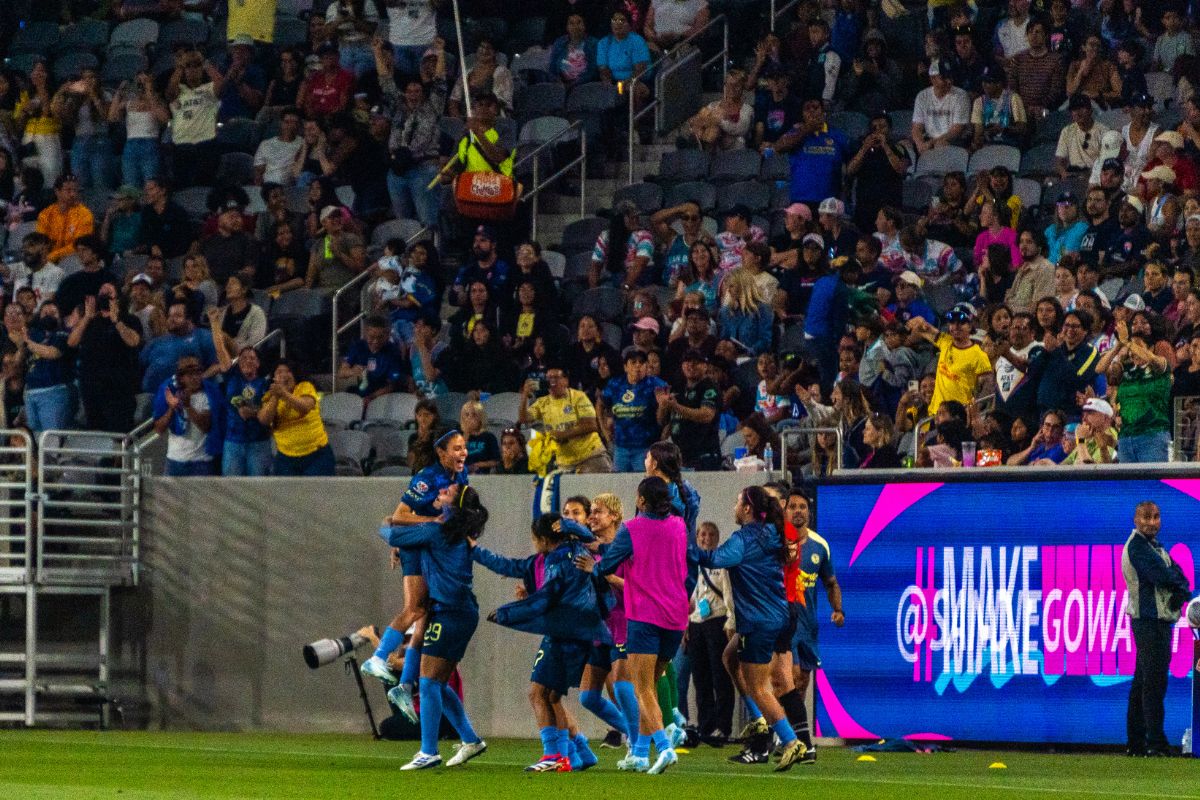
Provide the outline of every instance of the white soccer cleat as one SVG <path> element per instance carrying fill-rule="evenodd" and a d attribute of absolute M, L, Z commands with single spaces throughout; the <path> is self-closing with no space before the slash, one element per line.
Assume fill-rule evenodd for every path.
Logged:
<path fill-rule="evenodd" d="M 440 755 L 436 754 L 429 754 L 419 751 L 409 763 L 401 767 L 402 771 L 420 770 L 440 766 L 442 762 Z"/>
<path fill-rule="evenodd" d="M 411 723 L 415 725 L 419 723 L 419 717 L 416 710 L 411 691 L 405 684 L 398 684 L 387 691 L 387 699 L 398 708 L 403 716 Z"/>
<path fill-rule="evenodd" d="M 668 749 L 659 753 L 654 765 L 649 768 L 648 774 L 655 775 L 662 774 L 669 767 L 677 763 L 678 757 L 673 749 Z"/>
<path fill-rule="evenodd" d="M 469 743 L 463 742 L 458 748 L 456 753 L 446 762 L 446 766 L 450 767 L 459 766 L 484 753 L 487 749 L 487 743 L 481 739 L 478 743 Z"/>
<path fill-rule="evenodd" d="M 398 683 L 398 679 L 385 660 L 376 655 L 373 655 L 361 664 L 360 671 L 363 675 L 376 678 L 389 686 L 393 686 Z"/>

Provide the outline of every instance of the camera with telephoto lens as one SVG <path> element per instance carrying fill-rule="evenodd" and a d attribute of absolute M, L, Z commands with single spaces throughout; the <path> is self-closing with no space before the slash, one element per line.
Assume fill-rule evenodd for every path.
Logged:
<path fill-rule="evenodd" d="M 340 638 L 328 638 L 315 641 L 303 647 L 303 656 L 307 665 L 314 670 L 334 662 L 341 657 L 358 649 L 365 645 L 372 644 L 372 634 L 374 634 L 374 642 L 378 643 L 378 630 L 372 626 L 367 626 Z"/>

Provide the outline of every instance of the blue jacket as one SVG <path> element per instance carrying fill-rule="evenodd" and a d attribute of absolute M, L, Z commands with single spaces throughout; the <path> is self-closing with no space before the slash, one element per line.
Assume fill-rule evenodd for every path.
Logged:
<path fill-rule="evenodd" d="M 434 508 L 433 504 L 440 490 L 454 484 L 465 486 L 470 482 L 465 468 L 456 475 L 451 473 L 438 462 L 418 471 L 412 478 L 408 487 L 401 500 L 416 514 L 426 516 L 437 516 L 439 512 Z"/>
<path fill-rule="evenodd" d="M 689 546 L 689 557 L 703 568 L 727 568 L 733 592 L 734 606 L 736 613 L 736 630 L 741 633 L 782 628 L 787 622 L 789 612 L 784 583 L 784 569 L 780 558 L 783 545 L 781 538 L 773 525 L 766 523 L 749 523 L 735 532 L 714 551 L 702 550 L 696 545 Z"/>
<path fill-rule="evenodd" d="M 684 479 L 682 493 L 676 483 L 669 483 L 669 489 L 672 507 L 678 515 L 683 518 L 688 534 L 689 545 L 695 543 L 698 516 L 699 516 L 701 498 L 699 493 L 690 482 Z"/>
<path fill-rule="evenodd" d="M 226 425 L 225 418 L 226 398 L 220 388 L 213 382 L 207 379 L 202 381 L 202 389 L 208 400 L 210 412 L 210 426 L 205 438 L 205 450 L 207 455 L 214 458 L 220 457 L 223 450 L 224 434 Z M 164 393 L 168 387 L 177 392 L 178 387 L 173 375 L 159 385 L 152 402 L 152 417 L 156 419 L 164 415 L 169 410 Z M 177 413 L 172 417 L 168 431 L 181 436 L 190 422 L 183 413 Z"/>
<path fill-rule="evenodd" d="M 429 522 L 415 525 L 401 526 L 381 526 L 380 535 L 393 547 L 421 550 L 422 572 L 428 586 L 429 595 L 436 605 L 453 608 L 477 608 L 477 602 L 473 592 L 473 567 L 470 546 L 465 540 L 454 543 L 448 541 L 442 531 L 441 522 Z"/>
<path fill-rule="evenodd" d="M 1156 536 L 1152 541 L 1134 529 L 1126 543 L 1122 556 L 1122 572 L 1127 585 L 1128 597 L 1126 612 L 1133 619 L 1159 620 L 1173 624 L 1179 620 L 1181 607 L 1190 597 L 1188 581 Z"/>
<path fill-rule="evenodd" d="M 598 595 L 596 584 L 591 575 L 575 567 L 574 560 L 577 555 L 591 555 L 576 541 L 567 541 L 545 556 L 542 586 L 535 587 L 536 555 L 521 559 L 503 557 L 477 545 L 472 552 L 472 559 L 498 574 L 523 580 L 528 594 L 527 598 L 503 605 L 495 611 L 491 618 L 500 625 L 524 632 L 559 638 L 612 643 L 611 633 L 604 622 L 603 601 Z"/>
<path fill-rule="evenodd" d="M 771 306 L 765 303 L 760 303 L 757 312 L 749 314 L 738 313 L 726 306 L 722 306 L 718 314 L 719 330 L 721 338 L 735 339 L 757 355 L 769 350 L 772 344 L 774 316 Z"/>

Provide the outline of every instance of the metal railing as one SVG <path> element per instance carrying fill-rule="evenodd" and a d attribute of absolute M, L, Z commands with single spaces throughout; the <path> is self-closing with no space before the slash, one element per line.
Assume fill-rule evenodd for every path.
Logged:
<path fill-rule="evenodd" d="M 1173 446 L 1170 460 L 1178 462 L 1191 462 L 1199 460 L 1200 452 L 1200 396 L 1178 396 L 1173 399 L 1174 412 L 1172 436 Z"/>
<path fill-rule="evenodd" d="M 808 437 L 815 438 L 816 434 L 831 433 L 835 435 L 836 453 L 834 471 L 840 471 L 843 467 L 842 455 L 843 451 L 843 434 L 840 428 L 831 426 L 823 427 L 806 427 L 798 425 L 791 425 L 780 430 L 781 450 L 780 461 L 784 479 L 791 479 L 788 463 L 789 438 L 801 439 Z M 797 448 L 804 449 L 801 443 L 797 443 Z M 816 446 L 814 441 L 811 446 Z"/>
<path fill-rule="evenodd" d="M 138 505 L 133 478 L 136 471 L 129 438 L 125 434 L 50 430 L 41 433 L 38 442 L 38 467 L 36 569 L 38 583 L 81 585 L 136 585 L 138 578 L 139 534 L 134 509 Z"/>
<path fill-rule="evenodd" d="M 911 454 L 914 464 L 918 460 L 922 438 L 921 433 L 922 429 L 932 430 L 931 424 L 936 418 L 936 416 L 929 416 L 918 421 L 914 427 L 913 432 L 912 450 Z M 993 393 L 978 398 L 972 402 L 972 406 L 983 412 L 988 405 L 994 407 L 994 403 L 996 395 Z"/>
<path fill-rule="evenodd" d="M 22 430 L 0 430 L 2 441 L 0 445 L 0 584 L 26 584 L 34 581 L 33 557 L 33 508 L 34 496 L 33 443 L 29 434 Z"/>
<path fill-rule="evenodd" d="M 549 139 L 541 143 L 513 165 L 514 173 L 521 166 L 533 158 L 531 191 L 523 193 L 519 203 L 532 202 L 531 213 L 531 238 L 537 241 L 538 219 L 538 200 L 541 190 L 555 182 L 578 165 L 580 177 L 579 199 L 580 203 L 580 218 L 586 216 L 586 182 L 587 136 L 582 121 L 577 120 Z M 580 142 L 580 154 L 563 166 L 547 179 L 541 180 L 539 176 L 540 168 L 540 154 L 547 149 L 561 140 L 570 140 L 572 131 L 578 131 L 578 138 Z"/>
<path fill-rule="evenodd" d="M 333 294 L 331 300 L 332 321 L 331 326 L 331 377 L 332 387 L 336 392 L 337 386 L 337 376 L 339 356 L 338 347 L 338 339 L 340 335 L 367 317 L 368 313 L 360 302 L 360 310 L 349 320 L 343 324 L 339 324 L 340 299 L 345 292 L 361 284 L 360 290 L 366 288 L 365 283 L 372 275 L 371 270 L 367 269 L 360 273 L 337 289 Z M 433 232 L 429 226 L 424 226 L 406 240 L 406 245 L 410 246 L 425 237 L 430 236 Z"/>
<path fill-rule="evenodd" d="M 770 0 L 770 32 L 774 33 L 776 29 L 776 24 L 779 18 L 799 4 L 800 0 L 791 0 L 781 7 L 777 8 L 777 0 Z"/>
<path fill-rule="evenodd" d="M 661 89 L 665 78 L 684 63 L 689 63 L 686 48 L 694 41 L 703 36 L 712 28 L 718 25 L 722 27 L 722 46 L 717 54 L 702 62 L 699 66 L 701 72 L 720 59 L 722 63 L 722 91 L 728 72 L 729 29 L 727 17 L 723 14 L 709 21 L 702 29 L 687 37 L 647 66 L 646 72 L 653 72 L 656 90 L 653 97 L 641 110 L 636 109 L 636 87 L 643 79 L 634 74 L 625 84 L 624 90 L 628 96 L 628 183 L 634 183 L 635 151 L 637 146 L 636 123 L 648 113 L 655 111 L 657 120 L 661 118 L 662 93 Z M 663 63 L 680 55 L 684 56 L 675 64 L 670 65 L 665 69 L 656 69 Z"/>

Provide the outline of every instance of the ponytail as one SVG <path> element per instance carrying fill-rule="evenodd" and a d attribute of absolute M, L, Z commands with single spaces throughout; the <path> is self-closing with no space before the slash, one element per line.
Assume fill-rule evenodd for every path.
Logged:
<path fill-rule="evenodd" d="M 645 513 L 658 517 L 668 517 L 673 511 L 669 490 L 666 482 L 657 477 L 649 477 L 642 480 L 638 487 L 638 496 L 643 502 L 643 509 Z"/>
<path fill-rule="evenodd" d="M 742 501 L 751 508 L 752 522 L 762 525 L 770 524 L 774 526 L 777 539 L 777 549 L 778 557 L 782 563 L 786 563 L 785 523 L 782 510 L 778 501 L 761 486 L 754 485 L 745 488 L 742 493 Z"/>
<path fill-rule="evenodd" d="M 481 535 L 489 517 L 489 511 L 483 506 L 478 492 L 470 486 L 463 486 L 450 509 L 448 519 L 442 525 L 443 535 L 451 542 L 458 542 L 470 538 L 477 538 Z"/>
<path fill-rule="evenodd" d="M 654 460 L 659 472 L 666 476 L 666 480 L 676 486 L 682 499 L 684 491 L 684 483 L 682 475 L 682 456 L 679 448 L 674 442 L 656 442 L 649 448 L 649 454 Z"/>

